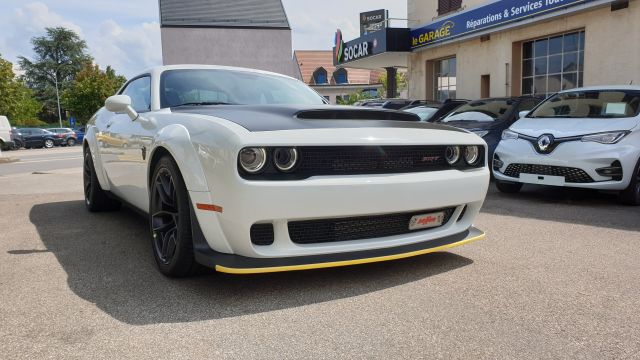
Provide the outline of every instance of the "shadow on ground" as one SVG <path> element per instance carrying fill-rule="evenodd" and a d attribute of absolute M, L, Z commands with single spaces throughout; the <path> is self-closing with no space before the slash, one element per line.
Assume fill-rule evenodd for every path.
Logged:
<path fill-rule="evenodd" d="M 627 206 L 619 203 L 615 193 L 600 192 L 586 189 L 530 185 L 525 185 L 520 193 L 512 194 L 505 194 L 498 191 L 492 182 L 485 204 L 481 211 L 485 213 L 576 224 L 587 225 L 625 230 L 640 231 L 640 207 Z"/>
<path fill-rule="evenodd" d="M 188 279 L 168 279 L 157 272 L 152 255 L 145 219 L 127 209 L 118 212 L 93 214 L 86 211 L 82 200 L 34 205 L 30 213 L 30 220 L 36 227 L 47 250 L 53 252 L 67 274 L 69 286 L 74 293 L 97 306 L 115 319 L 131 324 L 188 322 L 239 316 L 295 307 L 361 295 L 412 282 L 472 264 L 470 259 L 449 253 L 437 253 L 398 261 L 342 268 L 252 276 L 229 276 L 211 273 Z M 11 254 L 18 256 L 29 251 L 13 250 Z"/>

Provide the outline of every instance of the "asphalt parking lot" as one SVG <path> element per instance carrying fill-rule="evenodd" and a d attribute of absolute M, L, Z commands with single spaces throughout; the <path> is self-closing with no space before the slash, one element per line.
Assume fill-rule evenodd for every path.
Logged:
<path fill-rule="evenodd" d="M 210 273 L 184 280 L 166 279 L 155 270 L 145 220 L 129 210 L 98 214 L 86 213 L 82 199 L 81 148 L 49 150 L 69 158 L 52 168 L 41 168 L 50 162 L 0 164 L 0 314 L 0 354 L 3 359 L 48 358 L 186 358 L 401 358 L 640 359 L 640 209 L 618 205 L 613 195 L 563 189 L 526 188 L 520 195 L 503 195 L 492 188 L 476 225 L 487 232 L 487 239 L 451 251 L 391 262 L 327 270 L 240 277 Z M 9 155 L 27 158 L 30 152 L 23 150 Z"/>

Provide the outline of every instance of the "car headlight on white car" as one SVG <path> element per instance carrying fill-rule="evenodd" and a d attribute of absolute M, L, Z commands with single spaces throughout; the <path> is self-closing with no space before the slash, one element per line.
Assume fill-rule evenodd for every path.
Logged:
<path fill-rule="evenodd" d="M 466 146 L 464 149 L 464 158 L 467 164 L 469 165 L 473 165 L 477 163 L 480 158 L 480 154 L 479 147 L 474 145 L 470 146 Z"/>
<path fill-rule="evenodd" d="M 581 139 L 584 142 L 595 142 L 605 144 L 614 144 L 618 142 L 627 135 L 630 131 L 615 131 L 613 132 L 601 133 L 583 136 Z"/>
<path fill-rule="evenodd" d="M 502 140 L 514 140 L 519 138 L 519 134 L 515 132 L 508 129 L 507 129 L 502 132 L 502 137 L 501 135 Z"/>
<path fill-rule="evenodd" d="M 263 169 L 266 164 L 267 160 L 267 154 L 265 148 L 245 148 L 240 151 L 239 158 L 239 163 L 243 170 L 249 173 L 253 174 L 259 172 Z"/>

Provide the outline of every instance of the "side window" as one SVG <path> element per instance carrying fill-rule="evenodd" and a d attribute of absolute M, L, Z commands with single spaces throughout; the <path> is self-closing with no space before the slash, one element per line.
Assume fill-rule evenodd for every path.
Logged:
<path fill-rule="evenodd" d="M 149 76 L 145 76 L 137 79 L 129 83 L 126 88 L 122 91 L 121 95 L 127 95 L 131 98 L 132 102 L 132 107 L 138 112 L 145 112 L 151 110 L 151 82 Z"/>
<path fill-rule="evenodd" d="M 538 101 L 536 100 L 525 100 L 527 101 L 523 101 L 519 106 L 518 112 L 523 111 L 527 111 L 533 109 L 538 103 Z"/>

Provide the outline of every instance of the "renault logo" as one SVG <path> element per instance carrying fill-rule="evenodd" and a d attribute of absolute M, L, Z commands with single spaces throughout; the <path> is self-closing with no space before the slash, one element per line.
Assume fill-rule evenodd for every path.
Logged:
<path fill-rule="evenodd" d="M 548 134 L 545 134 L 540 136 L 537 140 L 537 144 L 539 149 L 544 152 L 548 150 L 551 145 L 553 145 L 554 141 L 554 137 L 553 136 Z"/>

